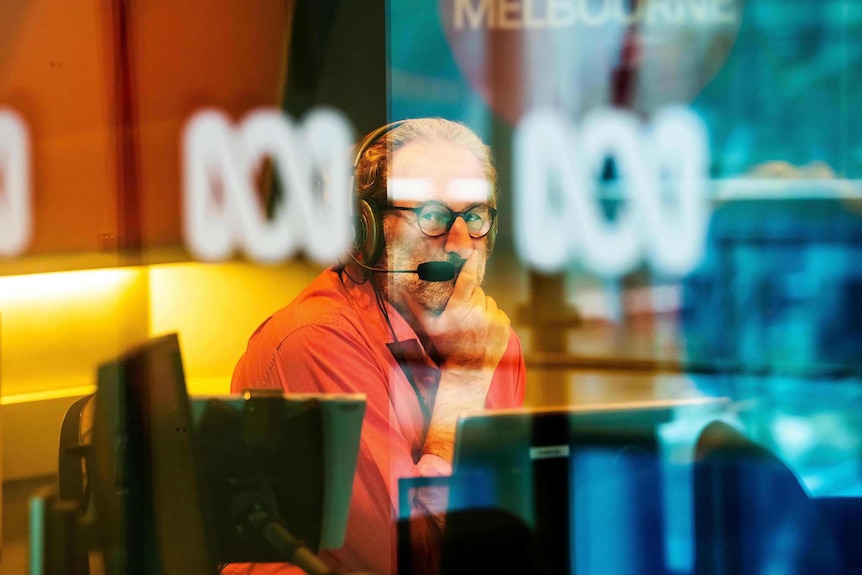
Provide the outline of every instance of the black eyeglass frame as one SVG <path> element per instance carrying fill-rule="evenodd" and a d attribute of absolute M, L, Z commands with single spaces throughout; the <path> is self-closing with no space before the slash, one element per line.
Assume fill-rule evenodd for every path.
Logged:
<path fill-rule="evenodd" d="M 402 211 L 411 211 L 415 213 L 417 217 L 417 225 L 425 236 L 433 238 L 441 237 L 449 233 L 457 218 L 460 217 L 467 223 L 465 216 L 477 208 L 483 207 L 488 210 L 489 218 L 489 222 L 488 229 L 482 234 L 478 236 L 474 236 L 470 233 L 468 224 L 468 233 L 472 239 L 480 239 L 486 237 L 490 232 L 493 227 L 497 214 L 497 209 L 483 203 L 474 204 L 462 211 L 457 211 L 453 210 L 443 203 L 432 202 L 413 207 L 399 206 L 395 206 L 388 204 L 379 207 L 383 211 L 395 210 Z M 419 218 L 422 210 L 431 206 L 439 207 L 450 211 L 450 219 L 444 231 L 436 235 L 430 235 L 424 230 L 419 222 Z"/>

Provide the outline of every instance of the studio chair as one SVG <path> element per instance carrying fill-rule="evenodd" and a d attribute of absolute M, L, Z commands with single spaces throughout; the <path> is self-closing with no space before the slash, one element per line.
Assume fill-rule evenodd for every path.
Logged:
<path fill-rule="evenodd" d="M 532 529 L 519 518 L 501 509 L 487 508 L 457 510 L 447 514 L 443 535 L 440 568 L 440 575 L 471 575 L 477 573 L 492 573 L 498 575 L 550 575 L 538 557 Z"/>
<path fill-rule="evenodd" d="M 706 427 L 698 440 L 695 453 L 694 476 L 695 569 L 696 575 L 753 575 L 767 573 L 791 573 L 797 575 L 827 575 L 844 573 L 844 567 L 832 534 L 815 505 L 790 468 L 766 449 L 745 437 L 742 433 L 724 422 L 716 421 Z"/>
<path fill-rule="evenodd" d="M 50 504 L 51 512 L 45 516 L 46 528 L 50 534 L 45 541 L 54 548 L 46 551 L 47 555 L 43 561 L 46 573 L 52 573 L 59 569 L 66 573 L 77 575 L 90 575 L 88 546 L 78 522 L 80 517 L 87 511 L 90 495 L 88 476 L 93 429 L 93 412 L 95 405 L 93 394 L 77 399 L 66 411 L 60 431 L 60 445 L 58 467 L 58 486 L 56 499 Z M 72 565 L 60 565 L 70 560 Z"/>
<path fill-rule="evenodd" d="M 59 499 L 78 502 L 84 511 L 88 499 L 87 464 L 92 438 L 94 395 L 89 395 L 75 401 L 68 409 L 63 419 L 60 436 L 58 471 L 59 489 Z"/>
<path fill-rule="evenodd" d="M 30 499 L 29 552 L 30 575 L 90 575 L 89 554 L 92 530 L 86 528 L 83 519 L 89 503 L 88 471 L 92 439 L 94 396 L 89 395 L 74 402 L 67 410 L 62 422 L 59 441 L 58 474 L 58 485 L 41 490 Z"/>
<path fill-rule="evenodd" d="M 477 573 L 492 573 L 496 575 L 555 575 L 541 559 L 534 530 L 520 518 L 505 510 L 479 501 L 482 497 L 471 491 L 472 483 L 469 476 L 456 476 L 403 478 L 399 480 L 399 519 L 397 523 L 398 561 L 398 575 L 471 575 Z M 411 503 L 421 490 L 432 490 L 425 497 L 448 502 L 436 512 L 415 508 Z"/>

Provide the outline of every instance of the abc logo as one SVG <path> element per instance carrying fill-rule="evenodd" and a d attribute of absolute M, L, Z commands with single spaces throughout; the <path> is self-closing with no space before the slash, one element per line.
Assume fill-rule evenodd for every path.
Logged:
<path fill-rule="evenodd" d="M 184 180 L 184 235 L 187 247 L 200 260 L 210 261 L 227 259 L 239 246 L 250 259 L 263 262 L 274 262 L 289 258 L 301 248 L 313 259 L 321 263 L 331 263 L 345 253 L 351 239 L 352 212 L 350 151 L 352 144 L 352 128 L 343 115 L 333 110 L 319 109 L 308 114 L 302 123 L 297 124 L 277 110 L 260 110 L 251 113 L 235 126 L 222 111 L 204 110 L 192 116 L 185 127 L 183 144 Z M 269 219 L 255 188 L 256 177 L 266 157 L 272 160 L 282 183 L 284 196 Z"/>
<path fill-rule="evenodd" d="M 0 109 L 0 256 L 14 256 L 23 252 L 29 243 L 32 229 L 30 168 L 30 153 L 29 136 L 25 123 L 15 112 L 7 109 Z"/>
<path fill-rule="evenodd" d="M 684 275 L 699 264 L 703 256 L 709 213 L 706 191 L 709 160 L 706 129 L 695 114 L 682 107 L 669 107 L 657 114 L 650 126 L 642 126 L 635 114 L 606 108 L 589 114 L 578 128 L 555 110 L 539 110 L 528 114 L 518 127 L 515 137 L 515 204 L 516 246 L 521 257 L 537 269 L 547 272 L 559 271 L 578 258 L 589 270 L 606 277 L 615 277 L 633 270 L 643 258 L 658 272 L 670 275 Z M 597 180 L 607 158 L 613 158 L 619 174 L 618 186 L 622 205 L 613 222 L 606 218 L 598 201 Z"/>

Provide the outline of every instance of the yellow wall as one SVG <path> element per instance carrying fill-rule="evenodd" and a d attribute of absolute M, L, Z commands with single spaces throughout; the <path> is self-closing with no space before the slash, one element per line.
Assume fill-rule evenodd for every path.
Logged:
<path fill-rule="evenodd" d="M 236 262 L 219 264 L 186 263 L 0 277 L 0 423 L 4 423 L 0 443 L 0 474 L 4 481 L 55 473 L 60 425 L 65 409 L 77 398 L 94 390 L 97 366 L 153 336 L 178 331 L 190 393 L 227 392 L 234 365 L 245 348 L 248 337 L 266 316 L 290 301 L 321 269 L 301 262 L 269 267 Z"/>
<path fill-rule="evenodd" d="M 153 336 L 175 331 L 179 333 L 189 393 L 227 392 L 234 366 L 245 349 L 248 338 L 261 322 L 273 312 L 288 303 L 320 272 L 320 268 L 299 261 L 271 267 L 238 262 L 216 264 L 186 263 L 150 266 L 150 332 Z"/>
<path fill-rule="evenodd" d="M 93 390 L 96 366 L 147 339 L 149 305 L 148 274 L 144 268 L 129 268 L 34 274 L 0 277 L 0 419 L 3 425 L 2 442 L 2 476 L 5 480 L 55 473 L 60 425 L 66 408 L 78 397 Z"/>
<path fill-rule="evenodd" d="M 37 392 L 50 392 L 93 384 L 94 366 L 115 356 L 147 337 L 149 305 L 146 270 L 141 267 L 0 277 L 0 373 L 2 377 L 2 395 L 6 397 Z"/>

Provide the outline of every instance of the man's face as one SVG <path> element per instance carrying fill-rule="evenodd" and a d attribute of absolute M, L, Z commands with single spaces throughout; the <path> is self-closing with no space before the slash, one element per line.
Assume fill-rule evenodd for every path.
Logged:
<path fill-rule="evenodd" d="M 389 182 L 390 205 L 413 208 L 431 202 L 438 202 L 457 212 L 481 203 L 486 204 L 491 201 L 482 163 L 473 153 L 464 148 L 449 143 L 410 142 L 392 155 Z M 415 270 L 420 263 L 435 261 L 447 261 L 453 253 L 462 261 L 467 259 L 475 249 L 480 253 L 479 282 L 483 279 L 487 255 L 487 236 L 476 240 L 470 236 L 464 218 L 456 218 L 449 232 L 439 237 L 428 237 L 419 229 L 416 213 L 409 211 L 384 211 L 383 223 L 385 246 L 382 260 L 390 270 Z M 454 288 L 455 279 L 445 282 L 429 282 L 420 280 L 416 274 L 388 274 L 383 289 L 388 300 L 401 311 L 409 309 L 408 300 L 433 313 L 439 313 L 444 309 Z"/>

